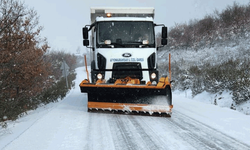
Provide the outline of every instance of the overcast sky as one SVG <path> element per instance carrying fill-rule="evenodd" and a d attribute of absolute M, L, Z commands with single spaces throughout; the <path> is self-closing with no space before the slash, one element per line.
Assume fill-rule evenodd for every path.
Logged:
<path fill-rule="evenodd" d="M 188 22 L 190 19 L 201 18 L 207 14 L 211 14 L 216 9 L 220 11 L 224 9 L 229 5 L 232 5 L 235 0 L 24 0 L 25 4 L 30 8 L 34 8 L 38 13 L 40 17 L 40 23 L 45 29 L 41 32 L 43 37 L 47 37 L 49 44 L 53 50 L 62 50 L 66 52 L 75 53 L 77 48 L 80 47 L 82 52 L 86 50 L 82 45 L 82 27 L 90 23 L 90 7 L 155 7 L 155 23 L 162 23 L 169 27 L 175 26 L 175 23 L 181 23 Z M 242 4 L 246 4 L 250 2 L 249 0 L 236 0 L 237 3 Z"/>

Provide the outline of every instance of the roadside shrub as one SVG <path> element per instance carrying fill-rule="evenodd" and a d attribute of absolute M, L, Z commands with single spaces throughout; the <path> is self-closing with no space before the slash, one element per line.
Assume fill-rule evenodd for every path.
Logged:
<path fill-rule="evenodd" d="M 250 100 L 250 75 L 249 73 L 250 69 L 249 60 L 235 60 L 231 59 L 221 64 L 212 66 L 210 65 L 206 65 L 206 67 L 199 67 L 202 69 L 200 69 L 196 66 L 191 66 L 188 72 L 189 79 L 189 83 L 192 83 L 190 88 L 192 91 L 192 95 L 194 96 L 204 91 L 206 91 L 210 93 L 220 93 L 226 90 L 232 91 L 233 94 L 232 99 L 236 102 L 234 103 L 239 104 L 245 101 Z M 187 86 L 182 82 L 182 88 L 180 85 L 179 88 L 181 90 Z M 178 81 L 183 81 L 183 78 L 179 78 Z M 184 74 L 185 70 L 182 70 L 182 74 Z"/>
<path fill-rule="evenodd" d="M 44 90 L 41 94 L 33 98 L 23 97 L 25 98 L 20 99 L 20 101 L 15 101 L 11 99 L 7 100 L 9 102 L 5 103 L 7 102 L 3 103 L 6 105 L 1 105 L 2 101 L 0 101 L 0 109 L 5 111 L 4 115 L 1 116 L 0 121 L 1 122 L 0 126 L 5 127 L 3 126 L 7 126 L 7 124 L 3 122 L 7 120 L 16 120 L 17 118 L 22 116 L 27 113 L 28 110 L 32 110 L 37 108 L 40 104 L 47 104 L 51 102 L 57 102 L 59 98 L 62 99 L 66 96 L 67 92 L 71 89 L 67 89 L 66 86 L 65 78 L 60 78 L 62 79 L 49 88 L 45 89 Z M 73 81 L 75 79 L 76 75 L 75 73 L 72 73 L 68 75 L 68 81 L 69 87 L 73 87 L 75 85 Z M 24 106 L 19 104 L 19 103 L 23 103 L 25 104 Z M 2 107 L 5 106 L 5 108 Z"/>
<path fill-rule="evenodd" d="M 249 60 L 245 60 L 239 65 L 240 69 L 236 70 L 237 72 L 235 78 L 235 82 L 232 86 L 231 88 L 233 92 L 233 97 L 232 97 L 236 104 L 239 104 L 248 100 L 250 100 L 250 63 L 249 65 L 250 61 Z"/>
<path fill-rule="evenodd" d="M 66 82 L 64 77 L 62 77 L 60 81 L 59 81 L 54 85 L 48 89 L 46 90 L 40 95 L 35 99 L 41 101 L 41 103 L 47 104 L 48 103 L 53 102 L 57 102 L 59 98 L 62 99 L 64 98 L 69 90 L 69 89 L 66 88 Z M 73 86 L 74 86 L 73 80 L 76 78 L 76 74 L 74 73 L 72 73 L 68 75 L 68 82 L 69 88 Z"/>

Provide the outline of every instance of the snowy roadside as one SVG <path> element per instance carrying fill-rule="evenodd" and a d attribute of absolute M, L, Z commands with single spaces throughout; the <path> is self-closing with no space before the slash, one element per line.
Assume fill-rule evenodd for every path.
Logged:
<path fill-rule="evenodd" d="M 0 149 L 1 149 L 6 146 L 6 144 L 10 143 L 14 140 L 16 139 L 23 133 L 27 130 L 34 124 L 43 116 L 50 112 L 54 106 L 55 107 L 58 104 L 56 103 L 52 103 L 45 105 L 41 106 L 35 110 L 31 110 L 27 112 L 27 115 L 25 115 L 22 117 L 14 121 L 7 121 L 7 128 L 0 128 Z M 60 101 L 59 102 L 60 104 Z"/>
<path fill-rule="evenodd" d="M 194 97 L 192 97 L 192 93 L 191 90 L 186 90 L 186 91 L 179 92 L 181 91 L 176 91 L 176 93 L 181 93 L 185 95 L 185 98 L 188 98 L 197 101 L 202 102 L 207 104 L 216 105 L 220 107 L 229 109 L 237 111 L 242 113 L 246 115 L 250 115 L 250 101 L 244 102 L 243 103 L 236 106 L 235 105 L 234 100 L 233 102 L 231 92 L 227 91 L 225 91 L 220 94 L 216 93 L 217 94 L 212 94 L 207 92 L 203 92 L 199 94 Z M 234 104 L 233 106 L 231 105 Z"/>
<path fill-rule="evenodd" d="M 60 99 L 58 99 L 58 102 L 52 103 L 50 103 L 46 105 L 41 104 L 36 110 L 31 110 L 26 112 L 28 113 L 14 121 L 7 121 L 7 127 L 5 128 L 0 127 L 0 149 L 1 149 L 6 146 L 6 144 L 10 143 L 16 139 L 23 133 L 35 124 L 40 119 L 51 111 L 55 107 L 61 103 L 63 101 Z M 72 90 L 68 92 L 65 98 L 72 93 Z"/>
<path fill-rule="evenodd" d="M 173 94 L 174 105 L 173 112 L 173 118 L 176 111 L 186 115 L 193 119 L 194 119 L 215 129 L 224 133 L 249 145 L 250 143 L 250 115 L 246 115 L 240 112 L 231 109 L 226 107 L 220 107 L 225 106 L 229 104 L 230 98 L 227 93 L 222 94 L 224 100 L 219 101 L 218 104 L 219 106 L 211 104 L 213 96 L 205 92 L 196 96 L 196 97 L 192 98 L 191 91 L 181 92 L 176 90 Z"/>

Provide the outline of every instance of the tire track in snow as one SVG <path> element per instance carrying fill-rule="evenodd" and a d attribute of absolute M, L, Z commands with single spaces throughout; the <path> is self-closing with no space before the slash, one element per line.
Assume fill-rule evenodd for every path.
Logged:
<path fill-rule="evenodd" d="M 182 132 L 178 134 L 182 139 L 187 141 L 189 143 L 196 148 L 202 149 L 226 149 L 230 150 L 239 149 L 245 150 L 243 149 L 250 149 L 250 147 L 247 145 L 238 141 L 235 139 L 226 135 L 219 131 L 208 126 L 181 113 L 175 111 L 174 113 L 175 115 L 169 120 L 170 119 L 164 121 L 170 122 L 174 128 L 178 131 L 182 131 Z"/>
<path fill-rule="evenodd" d="M 117 149 L 137 150 L 142 148 L 139 148 L 137 144 L 138 143 L 133 142 L 135 141 L 134 138 L 131 133 L 133 130 L 130 129 L 133 128 L 129 125 L 127 124 L 130 122 L 125 122 L 124 119 L 128 117 L 124 115 L 113 115 L 115 116 L 110 119 L 114 120 L 113 119 L 115 120 L 111 122 L 115 124 L 111 124 L 115 126 L 114 127 L 113 129 L 116 129 L 115 132 L 113 130 L 113 138 L 116 134 L 118 140 L 114 143 L 116 143 L 115 145 Z M 112 129 L 111 130 L 112 132 Z M 117 144 L 118 143 L 120 144 Z"/>
<path fill-rule="evenodd" d="M 103 140 L 98 142 L 99 144 L 101 141 L 100 147 L 97 148 L 100 149 L 105 149 L 107 150 L 114 149 L 114 145 L 113 140 L 109 140 L 113 138 L 113 136 L 111 132 L 112 129 L 110 127 L 110 123 L 109 125 L 108 118 L 109 116 L 105 114 L 103 114 L 99 116 L 97 126 L 99 126 L 100 132 L 99 130 L 100 136 L 100 140 Z"/>
<path fill-rule="evenodd" d="M 84 138 L 85 144 L 83 149 L 91 150 L 92 149 L 107 149 L 105 150 L 114 149 L 114 142 L 109 140 L 112 139 L 112 135 L 110 127 L 108 120 L 109 116 L 105 115 L 106 114 L 88 113 L 88 120 L 87 127 L 85 132 L 86 134 Z"/>
<path fill-rule="evenodd" d="M 130 149 L 129 144 L 128 146 L 129 142 L 128 143 L 126 139 L 124 139 L 123 130 L 119 129 L 121 128 L 117 120 L 118 119 L 120 118 L 114 114 L 106 114 L 109 115 L 108 120 L 107 118 L 109 125 L 109 129 L 111 133 L 112 138 L 114 146 L 114 149 L 117 150 Z"/>
<path fill-rule="evenodd" d="M 87 117 L 86 121 L 87 120 L 88 120 L 86 129 L 85 133 L 86 132 L 85 138 L 84 139 L 85 145 L 83 149 L 91 149 L 89 142 L 90 139 L 91 141 L 91 137 L 92 133 L 91 135 L 92 128 L 91 130 L 92 126 L 93 120 L 92 118 L 94 118 L 89 115 L 86 115 Z"/>
<path fill-rule="evenodd" d="M 160 150 L 158 149 L 163 149 L 163 147 L 157 142 L 160 140 L 158 136 L 151 130 L 148 130 L 151 128 L 147 127 L 146 131 L 139 122 L 137 117 L 139 117 L 140 122 L 141 121 L 143 117 L 142 117 L 138 116 L 132 116 L 131 115 L 130 120 L 135 127 L 137 132 L 141 137 L 141 141 L 142 139 L 145 145 L 150 150 L 155 149 Z M 143 126 L 147 126 L 146 122 L 144 125 L 143 123 Z M 166 147 L 165 150 L 167 150 Z M 149 133 L 154 133 L 152 134 Z M 147 117 L 146 115 L 145 117 Z"/>
<path fill-rule="evenodd" d="M 164 126 L 166 125 L 161 123 L 164 118 L 145 116 L 122 115 L 117 114 L 119 115 L 113 115 L 109 122 L 110 122 L 111 126 L 113 129 L 113 134 L 112 136 L 114 140 L 116 150 L 117 149 L 149 149 L 147 150 L 155 149 L 160 150 L 175 149 L 179 149 L 184 147 L 178 146 L 179 143 L 181 143 L 177 140 L 171 140 L 172 136 L 170 135 L 167 139 L 166 136 L 167 134 L 162 133 L 166 127 Z M 158 123 L 163 126 L 162 130 L 155 129 L 156 125 L 154 124 Z M 172 142 L 174 144 L 169 144 Z M 154 122 L 155 120 L 156 118 L 156 122 Z"/>
<path fill-rule="evenodd" d="M 203 150 L 204 149 L 208 149 L 207 145 L 205 144 L 207 143 L 202 142 L 196 138 L 197 137 L 193 135 L 192 131 L 189 130 L 185 127 L 183 125 L 188 125 L 186 124 L 181 125 L 179 122 L 176 122 L 171 119 L 172 120 L 168 120 L 167 124 L 170 125 L 171 129 L 172 130 L 173 130 L 175 134 L 181 138 L 181 140 L 185 141 L 189 144 L 195 149 Z"/>
<path fill-rule="evenodd" d="M 146 132 L 154 139 L 157 139 L 153 142 L 157 143 L 158 146 L 159 144 L 159 149 L 165 150 L 170 149 L 170 150 L 175 149 L 193 149 L 193 147 L 185 141 L 181 140 L 180 139 L 179 135 L 176 134 L 175 132 L 176 132 L 172 126 L 167 120 L 171 119 L 172 118 L 157 117 L 144 117 L 140 119 L 138 119 L 138 123 L 140 123 Z"/>

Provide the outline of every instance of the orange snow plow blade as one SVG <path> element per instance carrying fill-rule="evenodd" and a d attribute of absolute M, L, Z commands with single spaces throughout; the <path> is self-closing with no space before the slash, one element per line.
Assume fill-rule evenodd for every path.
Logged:
<path fill-rule="evenodd" d="M 129 113 L 146 113 L 150 115 L 154 115 L 156 114 L 161 115 L 166 114 L 170 116 L 172 112 L 173 104 L 172 106 L 172 101 L 171 86 L 168 77 L 162 77 L 159 81 L 157 85 L 152 85 L 149 81 L 149 83 L 145 85 L 141 84 L 129 84 L 134 83 L 136 79 L 132 79 L 128 77 L 129 78 L 118 80 L 113 84 L 102 83 L 102 81 L 98 81 L 94 84 L 87 81 L 89 80 L 85 80 L 81 82 L 80 87 L 82 93 L 88 93 L 88 111 L 114 111 L 112 112 L 119 111 Z"/>

